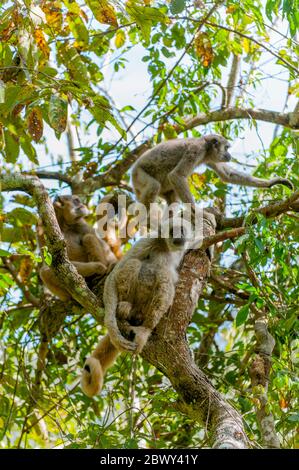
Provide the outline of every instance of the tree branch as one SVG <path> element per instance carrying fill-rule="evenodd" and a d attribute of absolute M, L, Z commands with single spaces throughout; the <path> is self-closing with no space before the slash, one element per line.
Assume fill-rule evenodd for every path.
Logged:
<path fill-rule="evenodd" d="M 233 54 L 233 56 L 230 73 L 229 74 L 227 85 L 227 94 L 226 105 L 224 105 L 228 108 L 233 104 L 234 90 L 237 81 L 240 62 L 240 56 L 236 54 Z"/>
<path fill-rule="evenodd" d="M 291 210 L 299 211 L 299 190 L 297 190 L 289 197 L 277 202 L 276 203 L 252 209 L 252 213 L 259 213 L 263 215 L 267 218 L 276 217 Z M 244 224 L 245 216 L 236 217 L 230 218 L 225 218 L 215 212 L 215 216 L 217 221 L 217 229 L 230 228 L 235 228 L 240 227 Z M 257 223 L 253 219 L 252 223 Z"/>
<path fill-rule="evenodd" d="M 275 429 L 275 423 L 273 414 L 268 408 L 268 398 L 267 394 L 271 364 L 271 358 L 275 343 L 274 339 L 268 330 L 268 323 L 267 314 L 257 311 L 255 314 L 255 322 L 254 327 L 256 338 L 256 353 L 253 361 L 250 367 L 249 372 L 252 382 L 254 396 L 258 399 L 259 404 L 255 406 L 257 419 L 261 432 L 263 445 L 267 448 L 280 448 L 280 442 Z"/>
<path fill-rule="evenodd" d="M 271 356 L 276 342 L 268 330 L 268 320 L 266 307 L 263 312 L 256 307 L 252 309 L 254 316 L 254 327 L 256 339 L 255 357 L 249 369 L 249 374 L 252 380 L 253 392 L 254 396 L 258 399 L 258 405 L 255 405 L 257 419 L 261 432 L 263 445 L 267 448 L 280 448 L 280 444 L 279 439 L 276 433 L 274 417 L 270 409 L 268 411 L 268 398 L 267 394 L 271 364 Z M 249 257 L 246 251 L 242 255 L 248 276 L 254 286 L 262 292 L 267 299 L 267 294 L 262 287 L 254 271 L 249 263 Z M 271 302 L 274 308 L 276 307 Z"/>
<path fill-rule="evenodd" d="M 244 108 L 231 107 L 231 108 L 215 110 L 208 113 L 202 113 L 190 119 L 185 121 L 184 131 L 195 127 L 199 125 L 204 125 L 212 122 L 216 122 L 239 119 L 254 119 L 281 125 L 288 128 L 295 129 L 299 129 L 299 114 L 294 115 L 294 113 L 282 113 L 270 110 L 249 108 L 243 109 Z"/>
<path fill-rule="evenodd" d="M 64 182 L 72 186 L 73 182 L 73 178 L 69 176 L 59 172 L 55 172 L 38 170 L 33 170 L 29 172 L 23 172 L 24 175 L 36 176 L 41 179 L 45 179 L 56 180 Z"/>

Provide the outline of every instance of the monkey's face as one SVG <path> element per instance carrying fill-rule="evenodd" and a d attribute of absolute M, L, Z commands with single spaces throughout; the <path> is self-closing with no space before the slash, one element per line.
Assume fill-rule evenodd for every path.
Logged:
<path fill-rule="evenodd" d="M 229 150 L 230 144 L 224 137 L 216 135 L 211 135 L 206 137 L 206 148 L 207 148 L 205 160 L 213 162 L 226 162 L 230 161 L 232 157 L 228 150 Z"/>
<path fill-rule="evenodd" d="M 171 252 L 172 251 L 180 251 L 184 250 L 188 241 L 189 237 L 189 231 L 185 224 L 180 221 L 176 222 L 170 223 L 169 230 L 169 237 L 167 237 L 167 244 Z"/>
<path fill-rule="evenodd" d="M 89 211 L 85 205 L 83 204 L 78 196 L 60 196 L 55 200 L 54 205 L 55 211 L 58 217 L 63 219 L 65 223 L 70 224 L 74 223 L 80 219 L 80 218 L 85 217 L 89 215 Z"/>

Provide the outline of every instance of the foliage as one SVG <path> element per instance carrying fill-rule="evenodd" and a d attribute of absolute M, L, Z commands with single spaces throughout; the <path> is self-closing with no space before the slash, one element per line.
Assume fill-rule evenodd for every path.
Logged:
<path fill-rule="evenodd" d="M 208 3 L 188 0 L 154 1 L 149 0 L 53 1 L 2 1 L 0 12 L 0 148 L 4 170 L 12 173 L 30 169 L 39 170 L 46 154 L 48 165 L 61 170 L 66 177 L 81 175 L 86 181 L 110 169 L 139 144 L 138 135 L 156 142 L 181 135 L 195 137 L 213 131 L 234 140 L 259 127 L 255 121 L 236 120 L 209 122 L 206 126 L 185 130 L 185 119 L 220 107 L 221 95 L 226 86 L 233 56 L 242 56 L 242 68 L 235 86 L 234 106 L 242 108 L 257 107 L 256 93 L 268 77 L 261 61 L 270 60 L 287 79 L 289 100 L 299 95 L 296 73 L 298 46 L 295 37 L 299 21 L 298 0 L 249 0 Z M 99 447 L 150 448 L 208 446 L 210 436 L 197 424 L 174 409 L 176 395 L 163 375 L 143 361 L 123 354 L 109 373 L 103 395 L 93 400 L 87 399 L 76 385 L 81 365 L 103 331 L 88 314 L 68 312 L 62 328 L 51 341 L 46 367 L 40 381 L 38 358 L 41 341 L 37 309 L 30 296 L 39 299 L 44 295 L 38 272 L 42 257 L 49 265 L 52 259 L 46 249 L 40 254 L 36 237 L 38 216 L 32 200 L 21 192 L 0 196 L 2 208 L 1 216 L 0 284 L 1 304 L 0 325 L 0 441 L 2 447 Z M 204 176 L 196 174 L 189 178 L 193 194 L 206 205 L 215 204 L 232 216 L 248 213 L 246 235 L 234 241 L 226 241 L 217 248 L 214 271 L 243 295 L 227 291 L 211 281 L 199 303 L 188 331 L 188 338 L 199 364 L 219 391 L 235 405 L 244 417 L 247 433 L 254 443 L 262 444 L 256 417 L 257 398 L 251 385 L 249 370 L 255 343 L 252 304 L 268 313 L 270 333 L 276 339 L 268 393 L 268 408 L 275 418 L 276 428 L 283 447 L 294 447 L 299 418 L 295 411 L 298 388 L 296 381 L 298 314 L 298 215 L 289 213 L 271 220 L 261 217 L 254 226 L 249 211 L 270 199 L 278 200 L 289 193 L 280 187 L 266 191 L 248 191 L 227 187 L 208 170 Z M 115 81 L 126 72 L 127 56 L 138 47 L 142 48 L 142 60 L 146 65 L 151 88 L 147 101 L 136 112 L 127 96 L 127 105 L 120 110 L 105 87 L 105 64 L 110 61 Z M 257 176 L 286 175 L 298 186 L 298 162 L 295 158 L 298 146 L 295 133 L 289 128 L 276 128 L 274 119 L 272 142 L 253 158 Z M 54 135 L 62 141 L 71 135 L 70 127 L 79 137 L 80 146 L 74 149 L 70 143 L 70 156 L 63 161 L 49 149 L 49 140 Z M 246 252 L 259 284 L 254 286 L 245 268 L 242 254 Z M 99 196 L 115 188 L 109 186 L 88 194 L 92 209 Z M 51 195 L 66 187 L 61 180 L 58 186 L 48 185 Z M 218 6 L 205 23 L 200 24 L 214 4 Z M 128 183 L 130 174 L 126 172 L 120 185 Z M 276 20 L 287 31 L 286 35 L 280 33 Z M 93 135 L 93 144 L 88 143 L 85 135 Z M 11 261 L 17 275 L 6 264 Z"/>

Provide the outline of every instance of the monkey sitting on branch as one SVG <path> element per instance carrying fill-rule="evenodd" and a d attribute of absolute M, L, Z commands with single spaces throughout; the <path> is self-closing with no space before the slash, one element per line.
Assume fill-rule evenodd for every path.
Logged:
<path fill-rule="evenodd" d="M 87 396 L 91 397 L 101 392 L 105 371 L 112 365 L 121 351 L 140 353 L 145 345 L 149 337 L 163 316 L 171 306 L 173 302 L 178 275 L 177 269 L 186 251 L 190 246 L 191 226 L 182 218 L 170 220 L 169 231 L 164 223 L 155 234 L 151 233 L 145 238 L 140 239 L 125 255 L 106 279 L 104 289 L 105 323 L 109 333 L 100 341 L 92 355 L 86 361 L 82 372 L 81 385 L 84 392 Z"/>
<path fill-rule="evenodd" d="M 228 151 L 230 143 L 222 136 L 212 134 L 201 138 L 175 139 L 163 142 L 145 152 L 136 162 L 132 171 L 132 183 L 137 199 L 149 209 L 158 196 L 164 198 L 168 204 L 180 201 L 194 205 L 194 199 L 190 191 L 187 179 L 199 165 L 203 163 L 214 170 L 224 182 L 262 188 L 269 188 L 280 183 L 293 190 L 293 185 L 288 179 L 276 177 L 269 180 L 258 178 L 236 170 L 227 163 L 232 158 Z"/>
<path fill-rule="evenodd" d="M 78 196 L 66 195 L 56 198 L 53 205 L 60 228 L 66 241 L 67 253 L 70 260 L 76 268 L 79 274 L 86 278 L 96 274 L 100 275 L 104 275 L 118 260 L 107 243 L 103 240 L 97 237 L 95 230 L 84 220 L 89 214 L 88 208 L 83 204 Z M 40 271 L 40 276 L 42 280 L 52 293 L 64 301 L 68 300 L 72 297 L 63 287 L 51 267 L 43 266 Z"/>

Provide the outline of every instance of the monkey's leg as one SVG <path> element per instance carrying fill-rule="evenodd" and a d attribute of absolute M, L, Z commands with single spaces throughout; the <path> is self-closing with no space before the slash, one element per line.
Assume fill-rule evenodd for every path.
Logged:
<path fill-rule="evenodd" d="M 117 305 L 117 313 L 116 311 L 117 319 L 120 320 L 126 320 L 130 318 L 130 315 L 132 311 L 132 303 L 131 303 L 127 301 L 119 301 Z"/>
<path fill-rule="evenodd" d="M 56 278 L 55 274 L 52 269 L 46 266 L 43 266 L 40 270 L 39 274 L 43 282 L 54 295 L 58 297 L 63 301 L 67 301 L 67 300 L 71 299 L 71 295 L 65 290 L 61 287 L 61 285 L 60 281 Z"/>
<path fill-rule="evenodd" d="M 140 167 L 137 167 L 132 177 L 133 184 L 135 192 L 139 201 L 143 203 L 146 206 L 147 210 L 150 208 L 150 203 L 154 203 L 159 194 L 161 186 L 159 182 Z"/>
<path fill-rule="evenodd" d="M 187 179 L 189 175 L 191 175 L 194 169 L 202 159 L 198 152 L 190 151 L 186 151 L 174 169 L 172 170 L 168 176 L 168 180 L 171 186 L 180 199 L 184 203 L 189 203 L 195 205 L 194 199 L 190 191 Z"/>
<path fill-rule="evenodd" d="M 112 366 L 119 354 L 119 352 L 111 342 L 109 335 L 106 335 L 101 339 L 92 355 L 86 359 L 83 369 L 81 379 L 81 386 L 84 393 L 89 397 L 93 397 L 101 392 L 103 385 L 104 376 L 108 368 Z"/>
<path fill-rule="evenodd" d="M 105 307 L 105 314 L 104 323 L 108 330 L 109 335 L 112 342 L 118 350 L 130 351 L 133 352 L 136 348 L 136 344 L 130 341 L 123 337 L 119 329 L 116 316 L 118 304 L 118 283 L 116 283 L 115 275 L 114 270 L 107 278 L 105 282 L 103 299 Z"/>
<path fill-rule="evenodd" d="M 101 275 L 106 273 L 107 269 L 105 265 L 100 262 L 82 262 L 72 261 L 78 272 L 78 273 L 84 277 L 88 277 L 97 274 Z"/>
<path fill-rule="evenodd" d="M 107 245 L 106 242 L 98 238 L 95 234 L 90 233 L 83 236 L 82 243 L 84 248 L 88 256 L 88 261 L 95 261 L 100 262 L 106 266 L 113 263 L 116 264 L 117 260 L 115 256 L 111 251 Z"/>
<path fill-rule="evenodd" d="M 177 193 L 173 190 L 172 190 L 163 194 L 163 196 L 166 201 L 168 205 L 170 205 L 174 203 L 179 201 L 180 199 Z"/>

